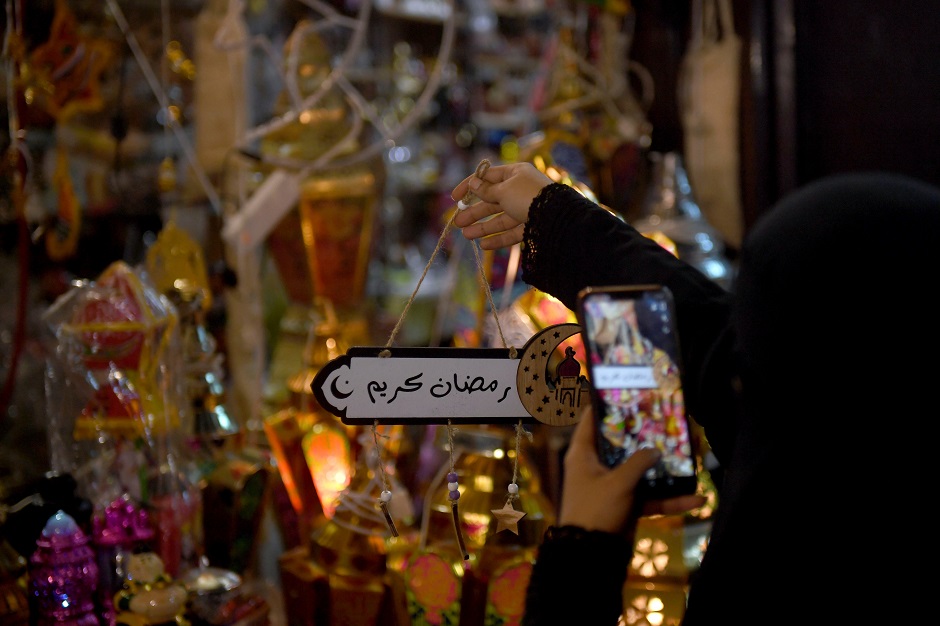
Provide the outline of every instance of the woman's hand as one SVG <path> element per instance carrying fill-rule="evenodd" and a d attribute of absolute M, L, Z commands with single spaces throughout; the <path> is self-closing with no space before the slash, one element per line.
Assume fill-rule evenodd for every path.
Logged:
<path fill-rule="evenodd" d="M 474 174 L 465 179 L 454 188 L 450 197 L 456 201 L 463 200 L 469 191 L 480 200 L 463 209 L 459 208 L 453 223 L 462 229 L 463 235 L 469 239 L 480 239 L 480 248 L 487 250 L 510 247 L 522 241 L 524 228 L 530 206 L 540 190 L 553 181 L 528 162 L 491 166 L 484 172 L 482 180 Z"/>
<path fill-rule="evenodd" d="M 658 462 L 660 454 L 656 449 L 640 449 L 615 468 L 607 468 L 597 456 L 592 411 L 588 408 L 582 411 L 582 416 L 573 433 L 565 456 L 562 501 L 557 524 L 578 526 L 586 529 L 633 535 L 638 516 L 683 513 L 704 505 L 706 500 L 703 496 L 691 495 L 642 502 L 640 508 L 636 509 L 636 488 L 644 473 Z"/>

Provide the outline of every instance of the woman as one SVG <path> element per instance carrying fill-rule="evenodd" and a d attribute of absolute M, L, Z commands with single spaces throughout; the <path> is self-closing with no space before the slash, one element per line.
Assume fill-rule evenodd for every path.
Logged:
<path fill-rule="evenodd" d="M 529 163 L 495 166 L 458 184 L 451 197 L 463 199 L 469 191 L 480 200 L 457 212 L 454 223 L 487 250 L 523 243 L 523 279 L 573 308 L 578 290 L 591 285 L 658 283 L 668 286 L 675 297 L 688 412 L 702 427 L 724 471 L 710 541 L 700 568 L 692 577 L 684 624 L 867 623 L 922 619 L 925 611 L 917 593 L 932 589 L 920 572 L 934 550 L 927 530 L 935 525 L 926 507 L 917 506 L 936 482 L 938 454 L 933 425 L 939 413 L 931 392 L 937 383 L 940 323 L 927 295 L 940 274 L 940 190 L 913 179 L 885 173 L 848 174 L 817 181 L 783 199 L 755 224 L 743 243 L 734 293 L 727 291 L 570 187 L 552 182 Z M 629 555 L 620 554 L 642 510 L 633 500 L 634 475 L 655 461 L 641 456 L 612 477 L 582 454 L 586 439 L 574 437 L 567 460 L 558 525 L 581 528 L 546 535 L 527 596 L 526 624 L 615 624 Z M 898 595 L 884 614 L 871 606 L 895 585 Z M 687 500 L 657 503 L 660 512 L 677 512 L 694 503 Z M 602 570 L 560 571 L 574 563 L 605 562 Z M 593 487 L 601 478 L 621 486 L 607 497 Z M 572 584 L 581 596 L 566 595 Z"/>

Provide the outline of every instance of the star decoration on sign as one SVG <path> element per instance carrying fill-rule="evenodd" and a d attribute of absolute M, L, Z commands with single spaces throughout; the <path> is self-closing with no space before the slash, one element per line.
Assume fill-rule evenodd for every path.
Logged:
<path fill-rule="evenodd" d="M 496 533 L 507 529 L 518 535 L 518 523 L 527 513 L 515 510 L 512 506 L 511 501 L 507 501 L 502 509 L 493 509 L 491 511 L 498 521 Z"/>

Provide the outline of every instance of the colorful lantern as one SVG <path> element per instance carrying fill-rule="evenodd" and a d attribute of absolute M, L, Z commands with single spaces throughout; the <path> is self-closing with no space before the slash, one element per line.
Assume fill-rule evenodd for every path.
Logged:
<path fill-rule="evenodd" d="M 74 432 L 75 439 L 94 439 L 102 429 L 112 435 L 131 439 L 142 435 L 166 432 L 179 426 L 179 415 L 174 404 L 179 402 L 171 373 L 163 369 L 177 325 L 176 312 L 171 304 L 149 285 L 125 262 L 114 262 L 94 281 L 79 284 L 58 299 L 44 316 L 59 340 L 58 352 L 65 366 L 92 385 L 93 396 L 76 420 Z"/>
<path fill-rule="evenodd" d="M 99 621 L 95 611 L 95 594 L 98 584 L 98 567 L 88 538 L 77 525 L 74 519 L 60 510 L 48 520 L 37 542 L 37 547 L 29 560 L 29 593 L 35 608 L 37 626 L 49 626 L 55 624 L 67 623 L 77 626 L 98 626 Z"/>

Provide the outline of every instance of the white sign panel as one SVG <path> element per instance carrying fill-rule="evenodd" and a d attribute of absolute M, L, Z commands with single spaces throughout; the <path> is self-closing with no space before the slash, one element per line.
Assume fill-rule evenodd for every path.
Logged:
<path fill-rule="evenodd" d="M 347 424 L 398 423 L 452 423 L 533 422 L 532 418 L 520 400 L 516 384 L 519 360 L 510 358 L 507 349 L 419 348 L 391 348 L 391 356 L 380 356 L 381 348 L 351 348 L 347 354 L 332 360 L 318 372 L 311 385 L 314 393 L 323 408 L 338 416 Z"/>

